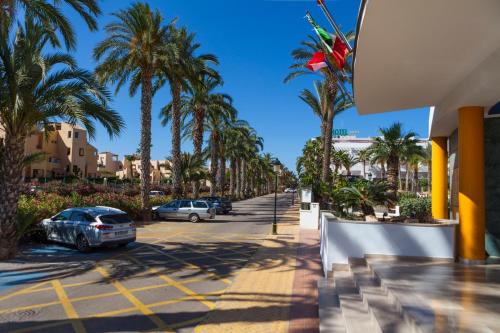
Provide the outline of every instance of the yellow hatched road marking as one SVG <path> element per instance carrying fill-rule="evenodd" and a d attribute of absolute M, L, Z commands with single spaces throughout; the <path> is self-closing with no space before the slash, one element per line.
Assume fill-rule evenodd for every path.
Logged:
<path fill-rule="evenodd" d="M 10 298 L 14 296 L 31 293 L 34 290 L 39 287 L 48 283 L 49 283 L 49 281 L 45 281 L 23 289 L 16 291 L 6 295 L 0 297 L 0 301 L 2 301 Z"/>
<path fill-rule="evenodd" d="M 197 300 L 211 309 L 215 308 L 215 304 L 211 301 L 206 300 L 206 298 L 193 291 L 182 284 L 167 276 L 162 274 L 155 268 L 150 268 L 150 271 L 156 274 L 160 278 L 171 284 L 171 285 Z M 137 264 L 142 266 L 149 267 L 142 263 L 134 257 L 128 257 Z"/>
<path fill-rule="evenodd" d="M 62 302 L 58 301 L 52 301 L 54 302 L 50 302 L 37 304 L 27 306 L 23 306 L 15 308 L 4 309 L 0 310 L 0 314 L 5 313 L 14 312 L 19 311 L 46 307 L 60 304 Z"/>
<path fill-rule="evenodd" d="M 182 259 L 178 258 L 163 251 L 156 249 L 152 247 L 148 247 L 150 248 L 154 251 L 162 255 L 173 259 L 174 260 L 179 262 L 185 264 L 187 268 L 196 269 L 202 271 L 206 274 L 219 280 L 227 284 L 230 284 L 231 282 L 229 279 L 221 277 L 221 276 L 213 272 L 208 271 L 205 269 L 194 264 L 188 262 Z"/>
<path fill-rule="evenodd" d="M 72 304 L 69 300 L 66 293 L 59 280 L 52 280 L 52 284 L 59 299 L 65 311 L 68 318 L 71 319 L 71 323 L 75 332 L 80 333 L 85 333 L 86 331 L 77 313 Z"/>
<path fill-rule="evenodd" d="M 118 281 L 111 279 L 111 284 L 126 298 L 141 312 L 145 315 L 147 315 L 150 320 L 159 328 L 164 330 L 168 332 L 175 332 L 168 325 L 161 320 L 157 315 L 138 299 L 126 288 Z M 100 266 L 95 269 L 102 275 L 106 278 L 110 278 L 110 276 L 106 269 Z"/>

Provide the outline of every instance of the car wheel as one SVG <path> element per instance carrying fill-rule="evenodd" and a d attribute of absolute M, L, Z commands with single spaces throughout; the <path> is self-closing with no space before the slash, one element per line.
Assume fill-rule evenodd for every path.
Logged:
<path fill-rule="evenodd" d="M 125 247 L 130 243 L 128 242 L 124 243 L 120 243 L 119 242 L 118 247 L 123 248 Z"/>
<path fill-rule="evenodd" d="M 193 214 L 189 215 L 189 218 L 190 222 L 195 223 L 200 221 L 200 217 L 196 214 Z"/>
<path fill-rule="evenodd" d="M 90 252 L 91 248 L 87 240 L 84 235 L 80 235 L 77 237 L 76 244 L 77 250 L 83 253 L 87 253 Z"/>

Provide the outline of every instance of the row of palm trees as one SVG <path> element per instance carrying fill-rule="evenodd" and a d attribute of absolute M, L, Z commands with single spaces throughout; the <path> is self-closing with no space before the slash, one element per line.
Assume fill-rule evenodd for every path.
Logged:
<path fill-rule="evenodd" d="M 11 0 L 0 4 L 0 123 L 4 132 L 4 139 L 0 141 L 0 259 L 12 257 L 15 253 L 18 237 L 16 226 L 17 205 L 24 164 L 33 157 L 24 155 L 25 142 L 34 127 L 50 130 L 50 123 L 58 120 L 85 125 L 91 138 L 95 133 L 95 122 L 100 123 L 112 137 L 118 135 L 124 126 L 122 117 L 110 107 L 111 94 L 105 85 L 114 85 L 115 93 L 127 86 L 130 97 L 140 93 L 140 119 L 141 137 L 139 150 L 142 170 L 149 170 L 150 164 L 152 110 L 153 97 L 168 88 L 170 96 L 163 96 L 167 105 L 160 111 L 164 125 L 170 124 L 172 136 L 172 179 L 174 196 L 179 196 L 186 192 L 186 183 L 192 182 L 195 197 L 200 193 L 200 166 L 206 158 L 210 159 L 211 194 L 218 192 L 224 194 L 226 187 L 226 165 L 229 161 L 229 193 L 238 196 L 271 191 L 271 156 L 261 154 L 263 141 L 251 126 L 238 118 L 231 97 L 217 91 L 224 82 L 214 67 L 219 63 L 215 54 L 202 54 L 193 34 L 184 27 L 178 27 L 175 20 L 166 23 L 159 11 L 153 9 L 146 3 L 137 2 L 112 14 L 114 20 L 105 26 L 106 37 L 94 48 L 93 55 L 97 63 L 94 73 L 80 68 L 68 51 L 75 51 L 76 39 L 71 22 L 61 12 L 66 7 L 76 12 L 86 23 L 90 30 L 97 30 L 97 18 L 101 11 L 96 0 Z M 144 219 L 149 220 L 151 212 L 149 200 L 150 180 L 148 173 L 141 172 L 141 201 Z M 181 141 L 183 137 L 192 137 L 194 148 L 192 156 L 181 153 Z M 204 133 L 208 133 L 208 146 L 203 150 Z"/>

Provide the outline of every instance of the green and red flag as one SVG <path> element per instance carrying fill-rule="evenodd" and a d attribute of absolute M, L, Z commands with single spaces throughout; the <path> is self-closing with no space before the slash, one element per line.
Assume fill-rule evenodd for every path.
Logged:
<path fill-rule="evenodd" d="M 317 71 L 328 66 L 327 61 L 326 63 L 325 54 L 320 51 L 315 53 L 311 59 L 307 64 L 307 68 L 308 68 L 313 71 Z"/>

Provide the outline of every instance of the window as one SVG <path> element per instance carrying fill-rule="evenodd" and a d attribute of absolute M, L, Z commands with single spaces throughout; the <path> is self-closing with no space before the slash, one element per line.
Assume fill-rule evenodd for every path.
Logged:
<path fill-rule="evenodd" d="M 168 203 L 163 206 L 165 208 L 177 208 L 178 204 L 178 201 L 173 201 L 169 203 Z"/>
<path fill-rule="evenodd" d="M 95 220 L 93 217 L 86 213 L 78 211 L 72 213 L 71 218 L 72 221 L 91 222 L 95 222 Z"/>
<path fill-rule="evenodd" d="M 114 215 L 110 215 L 100 216 L 99 218 L 102 223 L 109 224 L 114 224 L 129 223 L 133 223 L 133 222 L 130 217 L 126 214 L 118 214 Z"/>
<path fill-rule="evenodd" d="M 206 202 L 200 201 L 197 201 L 193 202 L 193 207 L 196 208 L 208 208 L 208 206 Z"/>
<path fill-rule="evenodd" d="M 80 148 L 79 151 L 79 156 L 84 156 L 85 155 L 84 148 Z"/>
<path fill-rule="evenodd" d="M 179 209 L 180 208 L 191 208 L 191 201 L 183 200 L 180 203 Z"/>
<path fill-rule="evenodd" d="M 75 139 L 78 139 L 79 137 L 79 132 L 75 131 L 74 136 Z"/>
<path fill-rule="evenodd" d="M 71 210 L 67 210 L 60 213 L 52 218 L 53 221 L 64 221 L 69 220 L 72 212 Z"/>
<path fill-rule="evenodd" d="M 68 138 L 71 138 L 72 136 L 72 132 L 70 131 L 68 131 Z"/>
<path fill-rule="evenodd" d="M 68 156 L 71 155 L 71 148 L 67 148 L 67 154 Z"/>

